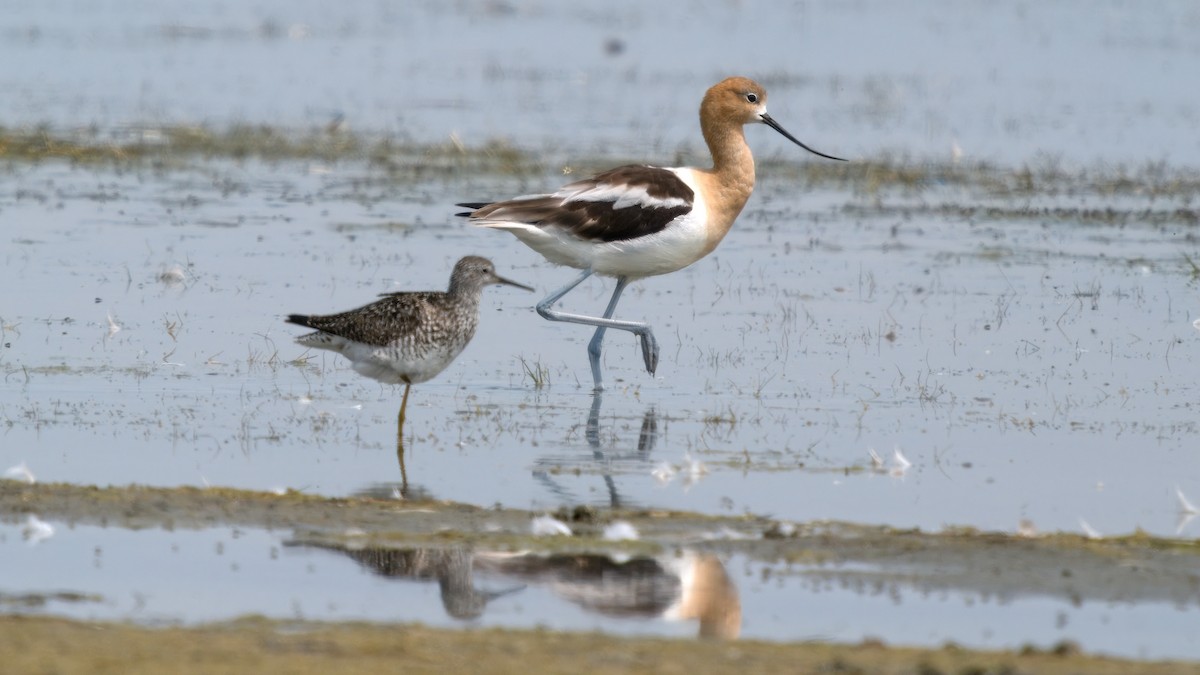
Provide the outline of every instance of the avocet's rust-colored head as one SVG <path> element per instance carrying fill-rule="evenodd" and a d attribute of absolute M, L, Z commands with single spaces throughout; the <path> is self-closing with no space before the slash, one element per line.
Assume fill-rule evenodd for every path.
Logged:
<path fill-rule="evenodd" d="M 707 91 L 702 102 L 700 112 L 702 127 L 709 136 L 709 129 L 719 125 L 762 123 L 772 128 L 797 145 L 812 153 L 825 158 L 841 161 L 846 160 L 819 152 L 804 144 L 789 133 L 766 112 L 767 92 L 763 86 L 748 78 L 735 76 L 727 78 L 713 86 Z"/>

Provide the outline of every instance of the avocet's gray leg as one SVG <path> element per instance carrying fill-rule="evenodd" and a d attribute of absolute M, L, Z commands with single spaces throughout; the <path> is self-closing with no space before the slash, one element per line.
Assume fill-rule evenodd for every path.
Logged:
<path fill-rule="evenodd" d="M 617 277 L 617 284 L 603 317 L 597 317 L 556 311 L 552 309 L 552 305 L 581 283 L 592 274 L 592 270 L 584 270 L 577 278 L 565 286 L 553 292 L 537 304 L 537 310 L 540 315 L 549 320 L 596 326 L 597 330 L 588 346 L 589 359 L 594 379 L 595 390 L 603 390 L 600 362 L 601 347 L 606 329 L 611 328 L 631 332 L 640 338 L 646 370 L 653 375 L 657 366 L 659 355 L 659 347 L 649 325 L 645 323 L 625 320 L 616 320 L 611 318 L 622 293 L 630 281 L 628 277 Z"/>

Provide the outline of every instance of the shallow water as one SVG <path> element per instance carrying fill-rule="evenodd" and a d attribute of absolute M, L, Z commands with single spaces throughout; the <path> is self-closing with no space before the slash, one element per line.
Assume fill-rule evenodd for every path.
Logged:
<path fill-rule="evenodd" d="M 1 525 L 0 546 L 27 598 L 0 597 L 9 613 L 50 613 L 88 620 L 129 620 L 157 625 L 214 621 L 248 615 L 305 620 L 417 621 L 440 627 L 512 627 L 596 630 L 618 634 L 693 637 L 719 623 L 743 639 L 858 641 L 886 636 L 888 643 L 941 645 L 947 642 L 990 648 L 1048 647 L 1062 640 L 1080 640 L 1087 650 L 1146 658 L 1197 658 L 1196 644 L 1176 626 L 1195 610 L 1194 598 L 1171 601 L 1073 598 L 1040 593 L 1002 592 L 957 585 L 916 567 L 907 576 L 864 565 L 792 565 L 760 562 L 737 554 L 724 559 L 684 550 L 661 557 L 531 556 L 449 549 L 407 550 L 356 548 L 330 550 L 271 532 L 247 528 L 194 530 L 126 530 L 85 525 L 60 526 L 52 537 L 31 545 L 19 526 Z M 725 579 L 724 592 L 699 615 L 680 610 L 682 587 L 696 588 L 693 575 L 706 568 Z M 202 588 L 179 579 L 204 579 Z"/>
<path fill-rule="evenodd" d="M 1183 170 L 1200 165 L 1196 92 L 1178 82 L 1200 65 L 1199 16 L 1191 3 L 1162 4 L 1151 12 L 1113 2 L 1085 12 L 1063 2 L 1008 9 L 950 3 L 808 3 L 780 15 L 762 3 L 697 3 L 681 18 L 656 5 L 609 3 L 603 11 L 498 3 L 375 8 L 293 4 L 244 8 L 190 2 L 135 15 L 50 2 L 15 8 L 0 40 L 0 57 L 33 66 L 0 72 L 6 126 L 93 127 L 100 140 L 154 134 L 160 125 L 322 127 L 338 119 L 351 130 L 421 143 L 506 141 L 537 154 L 535 172 L 435 171 L 400 178 L 360 161 L 193 160 L 166 167 L 9 164 L 0 175 L 0 287 L 11 289 L 0 303 L 0 470 L 24 462 L 39 480 L 89 484 L 220 485 L 341 495 L 399 489 L 467 503 L 545 509 L 579 502 L 938 528 L 945 526 L 1199 537 L 1175 490 L 1199 501 L 1197 280 L 1185 257 L 1200 261 L 1192 193 L 1103 191 L 1087 179 L 1118 164 Z M 756 75 L 772 88 L 772 115 L 815 148 L 861 161 L 890 156 L 1064 169 L 1064 184 L 1003 191 L 983 172 L 977 181 L 809 183 L 791 162 L 810 159 L 762 128 L 748 131 L 760 162 L 759 188 L 718 252 L 683 272 L 634 284 L 617 314 L 651 319 L 664 351 L 656 377 L 644 373 L 634 339 L 610 333 L 604 359 L 610 390 L 592 397 L 582 327 L 542 322 L 531 305 L 570 278 L 503 233 L 473 230 L 452 217 L 455 202 L 525 193 L 562 183 L 566 169 L 621 157 L 668 162 L 700 152 L 694 109 L 702 89 L 732 71 Z M 283 314 L 347 310 L 390 290 L 443 288 L 454 260 L 468 252 L 492 257 L 501 273 L 539 290 L 488 289 L 477 339 L 441 377 L 415 388 L 409 406 L 404 486 L 395 453 L 399 391 L 360 379 L 335 355 L 303 352 Z M 846 615 L 859 630 L 747 606 L 746 634 L 772 638 L 881 636 L 890 642 L 1048 643 L 1053 601 L 999 603 L 907 597 L 897 618 L 880 598 L 838 592 L 793 601 L 827 603 L 820 616 Z M 1119 643 L 1143 606 L 1074 617 L 1065 635 L 1124 654 L 1178 654 L 1179 629 Z M 290 596 L 274 594 L 256 608 L 225 605 L 203 614 L 182 600 L 155 605 L 143 618 L 201 620 L 251 611 L 286 614 Z M 95 530 L 80 545 L 115 551 L 169 535 Z M 436 620 L 428 588 L 420 615 L 321 612 L 328 598 L 304 598 L 308 615 Z M 567 308 L 599 312 L 612 284 L 593 280 L 567 298 Z M 566 625 L 562 605 L 496 623 Z M 141 616 L 124 600 L 94 616 Z M 249 533 L 256 553 L 281 545 L 269 535 Z M 94 589 L 108 598 L 133 591 L 110 580 Z M 664 36 L 661 23 L 679 20 L 688 30 Z M 775 635 L 760 616 L 786 617 Z M 213 545 L 229 533 L 191 535 Z M 896 471 L 896 449 L 912 464 Z"/>
<path fill-rule="evenodd" d="M 1200 493 L 1194 456 L 1196 340 L 1185 306 L 1195 287 L 1177 259 L 1187 237 L 1135 225 L 1044 224 L 1033 219 L 969 224 L 930 214 L 901 225 L 872 207 L 836 210 L 856 196 L 823 190 L 795 203 L 785 182 L 765 176 L 759 198 L 719 254 L 680 274 L 638 283 L 621 308 L 629 316 L 652 316 L 665 350 L 657 378 L 642 373 L 634 341 L 613 335 L 604 364 L 613 387 L 597 401 L 589 391 L 584 331 L 541 321 L 530 309 L 534 298 L 515 289 L 488 289 L 479 336 L 440 378 L 415 388 L 409 410 L 405 487 L 395 461 L 395 417 L 400 392 L 362 379 L 338 359 L 293 347 L 282 313 L 346 309 L 393 288 L 440 288 L 455 257 L 464 251 L 489 255 L 506 275 L 546 290 L 570 274 L 541 263 L 506 237 L 433 221 L 458 190 L 454 184 L 421 185 L 429 205 L 335 196 L 354 165 L 313 173 L 306 164 L 213 164 L 202 174 L 111 174 L 44 166 L 10 177 L 17 189 L 54 197 L 7 199 L 3 210 L 14 227 L 1 282 L 28 290 L 5 301 L 2 466 L 25 462 L 39 480 L 103 484 L 216 485 L 389 496 L 398 491 L 472 503 L 549 509 L 579 502 L 940 528 L 1078 530 L 1194 537 L 1196 525 L 1180 513 L 1174 489 Z M 414 620 L 453 625 L 433 584 L 388 584 L 325 552 L 269 557 L 283 542 L 265 533 L 152 534 L 78 528 L 81 548 L 126 557 L 119 574 L 65 587 L 103 596 L 103 603 L 51 604 L 49 611 L 87 617 L 198 621 L 255 612 L 284 617 Z M 1151 602 L 1074 604 L 1048 597 L 994 598 L 985 593 L 891 582 L 887 590 L 799 575 L 779 594 L 757 562 L 726 560 L 742 590 L 746 637 L 853 640 L 874 635 L 893 643 L 1011 646 L 1068 638 L 1111 654 L 1194 657 L 1178 618 L 1196 607 Z M 494 600 L 477 623 L 695 635 L 695 622 L 604 619 L 539 587 Z M 34 552 L 10 534 L 19 576 L 9 592 L 57 591 L 90 556 L 43 557 L 76 533 L 61 532 Z M 175 584 L 176 572 L 147 580 L 143 556 L 179 556 L 206 573 L 229 568 L 227 600 L 196 607 Z M 171 537 L 200 552 L 252 539 L 251 563 L 171 552 Z M 273 591 L 264 581 L 331 567 L 320 592 Z M 596 283 L 572 302 L 599 308 L 607 290 Z M 901 474 L 891 466 L 894 447 L 913 463 Z M 1136 261 L 1102 254 L 1098 249 L 1138 251 Z M 547 384 L 536 386 L 524 368 L 545 369 Z M 498 579 L 488 589 L 501 591 L 517 581 Z M 871 447 L 888 466 L 872 468 Z M 238 183 L 232 198 L 217 185 Z M 277 576 L 276 563 L 299 570 Z"/>
<path fill-rule="evenodd" d="M 1200 496 L 1194 453 L 1197 331 L 1192 325 L 1196 284 L 1182 269 L 1191 229 L 1046 222 L 1038 218 L 969 222 L 928 214 L 902 222 L 867 206 L 841 214 L 832 204 L 859 204 L 854 194 L 821 191 L 797 201 L 785 182 L 769 175 L 738 228 L 715 255 L 681 273 L 639 282 L 620 306 L 624 317 L 652 316 L 664 353 L 656 378 L 642 372 L 635 342 L 617 333 L 607 343 L 605 369 L 612 386 L 598 402 L 591 394 L 583 328 L 544 322 L 529 308 L 539 295 L 508 288 L 487 289 L 479 334 L 461 358 L 438 379 L 414 388 L 409 411 L 407 475 L 413 485 L 438 498 L 530 508 L 579 503 L 665 506 L 716 513 L 755 513 L 800 520 L 828 518 L 936 529 L 946 524 L 1012 531 L 1024 519 L 1045 530 L 1078 530 L 1081 518 L 1102 533 L 1178 534 L 1176 488 Z M 1 283 L 26 290 L 5 302 L 4 467 L 24 461 L 40 480 L 105 484 L 216 485 L 347 494 L 400 479 L 395 452 L 399 391 L 356 376 L 339 356 L 306 352 L 289 340 L 301 331 L 280 321 L 287 312 L 328 312 L 356 306 L 387 290 L 443 287 L 454 258 L 467 252 L 491 256 L 503 274 L 545 291 L 570 277 L 504 236 L 445 220 L 459 187 L 439 181 L 414 187 L 429 204 L 377 198 L 365 206 L 338 191 L 364 169 L 337 165 L 314 175 L 307 164 L 247 164 L 160 176 L 41 166 L 10 177 L 11 193 L 4 206 L 11 236 Z M 565 306 L 599 309 L 609 287 L 592 281 Z M 893 476 L 895 448 L 913 465 Z M 525 369 L 545 372 L 540 387 Z M 873 470 L 872 448 L 887 466 Z"/>

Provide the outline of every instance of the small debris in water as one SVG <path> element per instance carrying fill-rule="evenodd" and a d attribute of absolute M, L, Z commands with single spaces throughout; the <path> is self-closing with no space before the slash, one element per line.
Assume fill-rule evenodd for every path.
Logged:
<path fill-rule="evenodd" d="M 162 282 L 169 285 L 183 284 L 186 280 L 186 274 L 182 266 L 176 264 L 164 269 L 159 275 L 158 279 Z"/>

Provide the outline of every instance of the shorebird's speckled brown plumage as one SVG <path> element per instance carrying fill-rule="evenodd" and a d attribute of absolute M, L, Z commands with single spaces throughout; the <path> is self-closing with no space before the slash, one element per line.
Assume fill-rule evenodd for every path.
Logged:
<path fill-rule="evenodd" d="M 385 383 L 407 385 L 399 416 L 402 425 L 410 385 L 431 379 L 447 367 L 470 342 L 477 328 L 481 293 L 486 285 L 505 284 L 528 290 L 534 289 L 496 275 L 492 262 L 479 256 L 467 256 L 458 261 L 451 275 L 448 292 L 399 292 L 382 294 L 382 299 L 354 310 L 332 315 L 289 315 L 286 321 L 317 330 L 295 339 L 301 345 L 337 352 L 349 359 L 356 372 Z"/>

